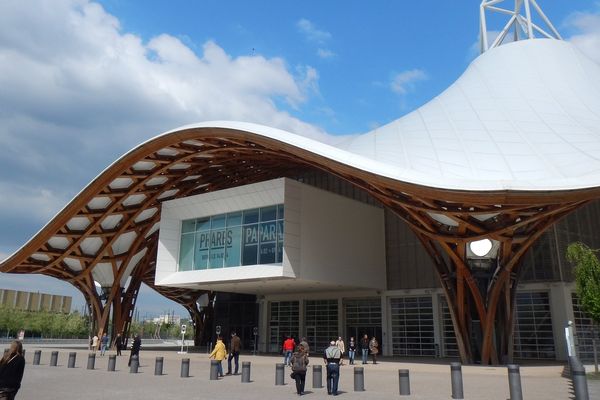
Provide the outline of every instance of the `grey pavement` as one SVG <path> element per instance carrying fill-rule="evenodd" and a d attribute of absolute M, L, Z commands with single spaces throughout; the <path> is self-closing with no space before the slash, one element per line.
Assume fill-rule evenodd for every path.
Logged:
<path fill-rule="evenodd" d="M 241 383 L 241 375 L 225 377 L 216 381 L 209 381 L 209 359 L 206 353 L 177 354 L 176 350 L 154 349 L 141 349 L 139 374 L 130 374 L 127 366 L 128 352 L 117 358 L 116 372 L 107 372 L 108 356 L 101 357 L 97 352 L 95 370 L 86 370 L 89 350 L 57 348 L 60 353 L 57 367 L 49 367 L 51 347 L 26 346 L 26 356 L 27 364 L 21 390 L 17 399 L 59 399 L 63 400 L 80 399 L 92 400 L 101 399 L 205 399 L 222 398 L 252 400 L 266 400 L 296 397 L 294 381 L 289 378 L 290 369 L 286 367 L 285 386 L 275 386 L 275 364 L 283 361 L 281 357 L 242 355 L 239 362 L 246 361 L 252 362 L 251 383 Z M 450 364 L 438 363 L 381 361 L 376 365 L 371 364 L 365 365 L 365 392 L 353 392 L 353 366 L 345 365 L 341 367 L 340 396 L 345 399 L 384 399 L 397 398 L 420 399 L 451 399 Z M 561 377 L 562 365 L 521 366 L 521 373 L 524 399 L 571 399 L 569 380 Z M 504 400 L 510 397 L 506 367 L 463 366 L 464 391 L 465 399 L 479 399 Z M 325 389 L 312 389 L 312 364 L 324 365 L 321 359 L 312 356 L 306 381 L 306 399 L 330 399 Z M 410 370 L 411 396 L 399 396 L 398 372 L 401 368 Z M 190 378 L 180 378 L 181 358 L 190 358 Z M 157 356 L 164 357 L 164 376 L 154 376 L 154 361 Z M 600 381 L 590 381 L 590 399 L 600 399 Z M 71 350 L 77 352 L 76 369 L 67 368 L 68 354 Z M 32 365 L 34 349 L 42 349 L 41 366 Z M 226 360 L 222 364 L 226 371 Z M 106 354 L 116 354 L 112 351 Z"/>

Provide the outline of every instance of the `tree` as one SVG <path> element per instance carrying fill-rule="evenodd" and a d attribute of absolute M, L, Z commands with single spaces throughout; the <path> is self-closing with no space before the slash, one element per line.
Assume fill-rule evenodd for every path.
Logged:
<path fill-rule="evenodd" d="M 593 250 L 583 243 L 577 242 L 569 245 L 567 249 L 567 260 L 576 266 L 574 270 L 575 276 L 577 293 L 583 310 L 596 324 L 600 324 L 600 262 L 596 255 L 597 250 Z"/>

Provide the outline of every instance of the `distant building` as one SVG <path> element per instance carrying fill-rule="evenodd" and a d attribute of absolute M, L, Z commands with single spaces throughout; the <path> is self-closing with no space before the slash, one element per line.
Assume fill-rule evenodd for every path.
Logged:
<path fill-rule="evenodd" d="M 0 289 L 0 306 L 13 309 L 32 311 L 47 311 L 59 313 L 71 313 L 72 297 L 70 296 L 55 295 L 37 292 L 32 292 L 4 289 Z"/>
<path fill-rule="evenodd" d="M 180 324 L 181 322 L 181 316 L 177 315 L 167 314 L 165 314 L 151 319 L 151 322 L 159 324 L 159 323 L 164 324 Z"/>

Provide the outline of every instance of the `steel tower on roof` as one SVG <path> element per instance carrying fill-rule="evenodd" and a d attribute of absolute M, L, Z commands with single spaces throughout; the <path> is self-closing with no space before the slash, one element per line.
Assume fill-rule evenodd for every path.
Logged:
<path fill-rule="evenodd" d="M 527 39 L 535 39 L 537 34 L 541 37 L 562 40 L 561 36 L 535 0 L 514 0 L 514 7 L 511 9 L 500 7 L 505 3 L 510 3 L 513 1 L 503 0 L 483 0 L 480 6 L 480 52 L 483 53 L 489 49 L 502 45 L 503 43 Z M 501 31 L 488 31 L 487 14 L 490 13 L 500 14 L 510 17 L 504 26 Z M 535 23 L 533 17 L 536 13 L 541 20 L 540 24 Z"/>

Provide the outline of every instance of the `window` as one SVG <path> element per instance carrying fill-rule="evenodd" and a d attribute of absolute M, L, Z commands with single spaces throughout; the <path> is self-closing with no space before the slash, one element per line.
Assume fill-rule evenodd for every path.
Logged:
<path fill-rule="evenodd" d="M 283 204 L 265 207 L 182 221 L 179 263 L 179 271 L 198 270 L 261 264 L 281 264 L 283 256 L 284 208 Z"/>

